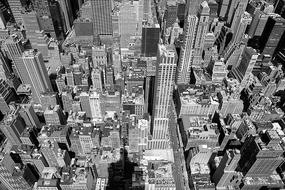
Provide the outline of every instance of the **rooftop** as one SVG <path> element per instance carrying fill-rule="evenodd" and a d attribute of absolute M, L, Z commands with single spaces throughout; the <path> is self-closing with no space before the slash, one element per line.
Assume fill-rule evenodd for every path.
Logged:
<path fill-rule="evenodd" d="M 276 174 L 272 174 L 274 175 L 271 175 L 267 177 L 245 177 L 243 181 L 245 185 L 282 185 L 283 187 L 283 182 L 280 177 L 280 176 Z"/>

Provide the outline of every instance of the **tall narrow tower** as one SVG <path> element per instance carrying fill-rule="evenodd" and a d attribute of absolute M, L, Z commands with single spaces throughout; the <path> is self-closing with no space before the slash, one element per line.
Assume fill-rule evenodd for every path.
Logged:
<path fill-rule="evenodd" d="M 178 76 L 177 81 L 178 84 L 186 84 L 189 82 L 190 78 L 190 66 L 192 65 L 194 52 L 192 51 L 194 50 L 195 36 L 198 20 L 197 16 L 193 15 L 188 15 L 185 26 L 184 31 L 184 43 L 181 49 L 180 59 L 179 64 Z"/>
<path fill-rule="evenodd" d="M 50 80 L 47 71 L 46 66 L 45 68 L 43 57 L 41 53 L 34 50 L 30 50 L 24 52 L 22 57 L 23 63 L 26 69 L 28 77 L 28 81 L 25 81 L 26 84 L 30 84 L 31 86 L 33 101 L 36 103 L 41 103 L 40 98 L 40 93 L 50 91 L 52 91 L 52 88 Z"/>
<path fill-rule="evenodd" d="M 169 113 L 168 115 L 169 110 L 170 102 L 174 86 L 175 75 L 176 71 L 176 62 L 177 58 L 176 51 L 173 45 L 169 45 L 167 46 L 163 45 L 159 45 L 157 65 L 156 73 L 155 86 L 155 92 L 153 112 L 152 121 L 152 130 L 151 130 L 153 138 L 152 140 L 153 142 L 151 146 L 152 149 L 164 149 L 168 148 L 168 137 Z"/>
<path fill-rule="evenodd" d="M 200 10 L 198 14 L 199 20 L 196 33 L 196 39 L 194 47 L 195 49 L 195 53 L 194 58 L 193 65 L 200 65 L 200 64 L 202 57 L 202 51 L 204 47 L 204 43 L 206 34 L 208 30 L 209 19 L 210 13 L 210 9 L 208 5 L 207 1 L 203 1 L 200 6 Z"/>
<path fill-rule="evenodd" d="M 232 31 L 235 32 L 236 32 L 237 28 L 242 17 L 246 9 L 248 2 L 248 0 L 243 0 L 239 1 L 239 2 L 235 10 L 234 11 L 234 16 L 232 20 L 231 27 Z"/>

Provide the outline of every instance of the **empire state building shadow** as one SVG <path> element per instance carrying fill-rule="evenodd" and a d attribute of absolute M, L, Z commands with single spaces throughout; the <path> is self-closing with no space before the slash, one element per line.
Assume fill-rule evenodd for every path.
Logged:
<path fill-rule="evenodd" d="M 144 188 L 143 171 L 139 168 L 137 163 L 133 162 L 130 161 L 128 157 L 128 153 L 126 149 L 121 149 L 120 152 L 120 160 L 116 162 L 110 164 L 108 168 L 109 177 L 108 179 L 107 190 L 144 190 Z"/>

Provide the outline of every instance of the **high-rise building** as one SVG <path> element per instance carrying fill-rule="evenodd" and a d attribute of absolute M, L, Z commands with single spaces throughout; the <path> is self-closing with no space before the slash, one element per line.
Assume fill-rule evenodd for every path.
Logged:
<path fill-rule="evenodd" d="M 48 34 L 54 38 L 59 40 L 63 40 L 65 35 L 65 29 L 63 25 L 59 2 L 54 0 L 50 1 L 46 0 L 34 0 L 32 1 L 34 10 L 37 14 L 41 29 L 45 31 L 44 32 Z"/>
<path fill-rule="evenodd" d="M 247 26 L 251 23 L 252 19 L 249 13 L 245 12 L 241 15 L 240 23 L 237 26 L 237 28 L 234 32 L 233 30 L 233 35 L 232 42 L 234 45 L 239 44 L 241 42 L 246 30 Z"/>
<path fill-rule="evenodd" d="M 14 145 L 20 145 L 21 143 L 20 136 L 24 130 L 26 126 L 24 120 L 20 117 L 19 112 L 19 108 L 13 110 L 7 115 L 5 116 L 0 125 L 0 128 L 1 130 L 13 146 Z"/>
<path fill-rule="evenodd" d="M 234 96 L 229 95 L 224 91 L 222 91 L 218 93 L 217 96 L 220 104 L 219 105 L 219 112 L 222 117 L 224 117 L 228 115 L 229 114 L 241 114 L 243 110 L 244 107 L 243 102 L 241 99 L 233 97 Z"/>
<path fill-rule="evenodd" d="M 20 170 L 19 166 L 15 163 L 9 153 L 4 155 L 0 155 L 0 180 L 3 185 L 9 190 L 16 190 L 31 189 L 31 187 L 28 183 L 24 178 L 23 174 Z"/>
<path fill-rule="evenodd" d="M 181 0 L 183 1 L 178 1 L 177 4 L 177 18 L 180 20 L 178 21 L 182 21 L 183 22 L 185 18 L 186 1 Z"/>
<path fill-rule="evenodd" d="M 243 44 L 238 45 L 229 56 L 227 60 L 226 65 L 230 70 L 231 68 L 232 67 L 236 67 L 239 62 L 241 59 L 242 54 L 246 46 L 246 45 L 242 43 Z"/>
<path fill-rule="evenodd" d="M 73 100 L 72 95 L 72 89 L 68 88 L 66 88 L 66 90 L 65 88 L 61 94 L 61 97 L 64 111 L 68 113 L 72 110 L 72 104 Z"/>
<path fill-rule="evenodd" d="M 280 15 L 284 18 L 285 16 L 285 4 L 284 0 L 278 0 L 276 1 L 275 2 L 275 6 L 274 4 L 275 9 L 274 12 Z"/>
<path fill-rule="evenodd" d="M 184 40 L 183 45 L 181 49 L 181 51 L 179 63 L 177 83 L 180 84 L 186 84 L 190 82 L 190 68 L 192 64 L 193 60 L 194 52 L 194 48 L 195 36 L 198 19 L 195 15 L 189 15 L 186 20 L 186 21 L 184 29 Z"/>
<path fill-rule="evenodd" d="M 107 88 L 112 89 L 114 86 L 114 75 L 113 68 L 110 66 L 109 65 L 106 69 L 105 74 L 105 79 L 104 84 L 105 88 Z"/>
<path fill-rule="evenodd" d="M 227 71 L 226 66 L 223 61 L 216 61 L 214 64 L 212 71 L 212 80 L 214 84 L 222 84 L 223 79 L 226 78 L 227 74 Z"/>
<path fill-rule="evenodd" d="M 233 31 L 233 35 L 231 40 L 229 44 L 225 50 L 224 49 L 225 54 L 224 55 L 225 59 L 228 59 L 230 55 L 234 52 L 236 48 L 239 48 L 239 45 L 245 41 L 247 40 L 245 36 L 245 32 L 247 28 L 247 26 L 251 23 L 252 19 L 249 13 L 246 12 L 245 11 L 240 20 L 240 22 L 237 26 L 237 27 L 236 31 Z"/>
<path fill-rule="evenodd" d="M 259 48 L 263 55 L 267 54 L 271 56 L 273 56 L 276 51 L 276 49 L 278 46 L 278 45 L 283 43 L 283 41 L 281 40 L 283 33 L 284 35 L 285 27 L 285 19 L 279 16 L 273 17 L 274 16 L 270 16 L 268 19 L 263 32 L 260 38 L 259 43 Z"/>
<path fill-rule="evenodd" d="M 24 14 L 22 14 L 22 18 L 25 29 L 29 36 L 30 34 L 31 33 L 32 33 L 36 31 L 41 31 L 40 26 L 36 12 L 32 11 L 30 12 L 24 12 Z"/>
<path fill-rule="evenodd" d="M 57 157 L 56 152 L 57 151 L 59 147 L 58 148 L 58 143 L 56 142 L 50 141 L 48 140 L 42 143 L 41 144 L 41 152 L 43 156 L 47 162 L 50 168 L 51 167 L 58 167 Z"/>
<path fill-rule="evenodd" d="M 234 15 L 231 21 L 231 28 L 234 33 L 236 31 L 242 17 L 242 16 L 244 13 L 246 9 L 248 2 L 248 0 L 242 0 L 236 3 L 237 4 L 235 8 L 234 6 L 234 11 L 233 15 Z M 232 5 L 234 2 L 236 1 L 232 1 Z"/>
<path fill-rule="evenodd" d="M 143 25 L 142 30 L 142 35 L 141 52 L 142 56 L 147 57 L 154 57 L 157 55 L 158 45 L 160 37 L 160 29 L 159 24 L 155 23 L 157 24 L 147 24 Z"/>
<path fill-rule="evenodd" d="M 130 128 L 129 131 L 129 139 L 128 137 L 129 143 L 129 152 L 131 153 L 135 152 L 139 152 L 139 137 L 140 139 L 139 129 L 137 128 Z"/>
<path fill-rule="evenodd" d="M 100 69 L 96 68 L 94 68 L 91 73 L 91 79 L 92 81 L 93 89 L 97 89 L 100 92 L 102 92 L 102 71 Z"/>
<path fill-rule="evenodd" d="M 59 105 L 57 105 L 53 107 L 51 106 L 45 109 L 44 114 L 45 120 L 47 124 L 58 125 L 64 125 L 65 123 L 65 116 L 63 114 L 61 109 Z"/>
<path fill-rule="evenodd" d="M 185 16 L 192 15 L 197 15 L 199 10 L 199 8 L 201 4 L 204 0 L 187 0 L 186 3 L 186 7 Z"/>
<path fill-rule="evenodd" d="M 91 118 L 94 120 L 102 120 L 103 116 L 103 114 L 101 110 L 100 101 L 100 94 L 95 90 L 91 90 L 89 98 L 90 105 L 91 111 Z"/>
<path fill-rule="evenodd" d="M 0 15 L 0 29 L 5 29 L 6 27 L 7 22 L 9 17 L 8 7 L 6 6 L 5 6 L 4 2 L 1 2 L 0 5 L 1 12 Z"/>
<path fill-rule="evenodd" d="M 218 167 L 213 176 L 213 180 L 219 190 L 229 185 L 232 180 L 231 179 L 235 178 L 236 175 L 237 177 L 237 172 L 235 171 L 237 167 L 238 162 L 241 156 L 239 151 L 237 150 L 227 150 L 222 159 Z"/>
<path fill-rule="evenodd" d="M 155 91 L 152 120 L 152 128 L 151 132 L 153 137 L 153 141 L 151 147 L 154 149 L 163 149 L 167 148 L 169 143 L 167 138 L 168 134 L 168 128 L 169 120 L 168 115 L 171 98 L 175 80 L 176 66 L 177 57 L 175 47 L 170 45 L 169 46 L 159 45 L 159 46 L 156 75 L 155 84 Z"/>
<path fill-rule="evenodd" d="M 64 18 L 66 30 L 69 31 L 71 28 L 73 21 L 74 20 L 72 11 L 71 2 L 67 0 L 59 0 L 60 8 L 62 12 Z"/>
<path fill-rule="evenodd" d="M 33 127 L 27 127 L 23 132 L 20 137 L 21 141 L 23 145 L 34 146 L 38 147 L 39 143 L 37 139 L 36 131 L 35 131 Z"/>
<path fill-rule="evenodd" d="M 4 48 L 7 53 L 8 58 L 12 60 L 13 65 L 12 66 L 13 72 L 21 79 L 22 83 L 25 83 L 25 81 L 28 81 L 28 77 L 26 69 L 21 58 L 24 50 L 24 48 L 22 44 L 21 38 L 19 35 L 13 34 L 15 35 L 10 35 L 5 41 Z"/>
<path fill-rule="evenodd" d="M 256 10 L 255 13 L 254 18 L 253 16 L 252 22 L 249 29 L 248 34 L 251 37 L 258 36 L 260 37 L 263 31 L 266 24 L 268 17 L 269 19 L 270 14 L 267 14 L 260 10 Z"/>
<path fill-rule="evenodd" d="M 123 48 L 128 48 L 129 46 L 130 38 L 131 36 L 136 34 L 137 28 L 137 20 L 136 18 L 138 13 L 136 12 L 135 7 L 133 3 L 129 1 L 125 1 L 127 2 L 123 2 L 119 12 L 118 18 L 119 24 L 120 43 L 120 46 Z"/>
<path fill-rule="evenodd" d="M 39 21 L 39 19 L 36 12 L 32 11 L 30 12 L 24 12 L 22 15 L 22 17 L 26 32 L 26 35 L 30 42 L 33 48 L 36 49 L 41 52 L 45 59 L 48 57 L 48 43 L 49 39 L 44 30 L 42 30 Z"/>
<path fill-rule="evenodd" d="M 265 134 L 266 138 L 262 141 L 260 137 L 255 137 L 251 136 L 247 137 L 241 149 L 241 157 L 239 161 L 237 171 L 241 171 L 245 177 L 252 177 L 256 176 L 261 177 L 268 176 L 272 175 L 272 174 L 283 161 L 283 149 L 280 145 L 280 138 L 277 132 L 273 130 L 267 130 Z"/>
<path fill-rule="evenodd" d="M 177 18 L 177 4 L 176 0 L 169 0 L 171 1 L 167 1 L 166 5 L 166 9 L 164 17 L 165 21 L 165 28 L 172 27 L 175 22 L 176 22 Z"/>
<path fill-rule="evenodd" d="M 86 117 L 91 118 L 92 115 L 91 110 L 89 96 L 90 95 L 86 92 L 81 92 L 79 98 L 80 98 L 80 102 L 82 110 L 83 111 L 86 113 Z"/>
<path fill-rule="evenodd" d="M 22 19 L 21 14 L 23 8 L 22 5 L 21 0 L 8 0 L 8 3 L 11 10 L 14 18 L 17 24 L 21 24 L 22 23 Z"/>
<path fill-rule="evenodd" d="M 114 75 L 116 76 L 118 74 L 122 72 L 121 58 L 120 49 L 118 45 L 114 45 L 112 51 L 112 58 L 114 70 Z"/>
<path fill-rule="evenodd" d="M 50 40 L 50 38 L 45 34 L 43 30 L 41 31 L 39 31 L 31 32 L 29 36 L 30 43 L 31 41 L 32 48 L 37 49 L 43 56 L 44 60 L 48 60 L 46 59 L 50 58 L 49 55 L 48 44 Z"/>
<path fill-rule="evenodd" d="M 206 34 L 208 31 L 209 17 L 210 13 L 210 9 L 208 5 L 207 1 L 203 1 L 200 6 L 200 9 L 198 15 L 199 20 L 198 23 L 196 33 L 195 43 L 194 48 L 195 48 L 194 55 L 193 65 L 198 66 L 201 64 L 202 55 L 202 51 L 204 47 L 204 43 Z"/>
<path fill-rule="evenodd" d="M 224 20 L 226 17 L 230 2 L 230 0 L 222 0 L 221 2 L 220 0 L 219 7 L 220 5 L 219 12 L 219 17 L 223 18 Z"/>
<path fill-rule="evenodd" d="M 40 93 L 50 91 L 52 91 L 52 88 L 50 80 L 47 71 L 46 66 L 45 68 L 43 57 L 41 53 L 34 50 L 29 50 L 24 52 L 22 59 L 27 72 L 26 75 L 28 75 L 28 81 L 24 81 L 24 83 L 31 85 L 32 94 L 33 100 L 36 103 L 41 103 L 40 94 Z"/>
<path fill-rule="evenodd" d="M 94 36 L 101 35 L 112 35 L 112 19 L 111 15 L 112 9 L 111 0 L 91 0 L 91 4 L 93 15 L 93 20 L 94 24 L 93 26 Z"/>
<path fill-rule="evenodd" d="M 34 110 L 34 109 L 31 104 L 21 104 L 21 108 L 19 112 L 20 116 L 24 119 L 25 123 L 27 126 L 39 128 L 40 126 L 40 122 L 37 115 L 36 114 Z"/>
<path fill-rule="evenodd" d="M 240 83 L 240 89 L 242 90 L 247 84 L 252 71 L 255 64 L 257 60 L 258 56 L 258 54 L 255 49 L 248 47 L 247 46 L 244 50 L 239 63 L 233 70 L 233 73 L 236 79 L 238 79 Z"/>
<path fill-rule="evenodd" d="M 92 18 L 84 18 L 80 17 L 76 19 L 75 19 L 73 23 L 75 33 L 77 37 L 82 37 L 93 36 L 93 23 L 91 19 Z"/>
<path fill-rule="evenodd" d="M 66 86 L 65 75 L 59 74 L 58 74 L 56 80 L 55 81 L 57 88 L 57 89 L 60 95 L 61 92 L 62 93 L 63 90 Z"/>
<path fill-rule="evenodd" d="M 107 65 L 107 56 L 106 47 L 104 46 L 95 46 L 93 47 L 92 48 L 92 62 L 93 62 L 92 66 L 93 68 L 105 66 Z"/>
<path fill-rule="evenodd" d="M 56 39 L 60 41 L 63 41 L 65 39 L 65 35 L 67 30 L 64 23 L 64 19 L 63 12 L 61 12 L 60 7 L 60 5 L 58 1 L 52 0 L 51 1 L 49 0 L 48 3 L 48 5 L 52 20 L 55 31 L 56 36 L 55 40 Z"/>
<path fill-rule="evenodd" d="M 218 13 L 218 5 L 216 1 L 214 0 L 209 0 L 208 3 L 210 10 L 210 17 L 209 22 L 211 23 L 213 22 L 216 17 L 217 19 Z"/>
<path fill-rule="evenodd" d="M 0 51 L 0 78 L 6 80 L 11 76 L 12 72 L 9 66 L 8 61 L 4 55 L 3 56 L 2 51 Z"/>
<path fill-rule="evenodd" d="M 9 104 L 11 101 L 15 100 L 16 96 L 15 91 L 13 91 L 13 90 L 6 81 L 0 78 L 0 112 L 1 110 L 2 114 L 6 114 L 10 111 Z"/>

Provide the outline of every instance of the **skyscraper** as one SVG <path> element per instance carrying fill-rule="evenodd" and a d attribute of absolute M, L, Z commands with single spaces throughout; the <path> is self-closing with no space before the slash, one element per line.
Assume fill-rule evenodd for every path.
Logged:
<path fill-rule="evenodd" d="M 54 38 L 58 40 L 63 40 L 65 35 L 65 29 L 63 25 L 63 22 L 60 9 L 60 5 L 59 5 L 58 1 L 52 0 L 32 0 L 34 10 L 37 14 L 39 21 L 41 29 L 43 30 Z"/>
<path fill-rule="evenodd" d="M 99 67 L 103 67 L 107 65 L 107 56 L 106 47 L 104 46 L 96 46 L 92 47 L 92 63 L 93 61 L 92 67 L 94 68 Z"/>
<path fill-rule="evenodd" d="M 23 84 L 26 81 L 28 81 L 26 68 L 25 67 L 21 58 L 22 56 L 23 50 L 24 50 L 20 36 L 15 34 L 16 35 L 11 35 L 10 37 L 6 39 L 4 44 L 4 48 L 7 53 L 9 59 L 11 59 L 13 64 L 12 67 L 13 71 L 21 80 Z"/>
<path fill-rule="evenodd" d="M 263 30 L 269 16 L 269 14 L 267 14 L 260 10 L 256 10 L 255 13 L 254 17 L 252 18 L 252 22 L 249 29 L 248 34 L 251 38 L 255 36 L 261 36 Z"/>
<path fill-rule="evenodd" d="M 241 149 L 241 158 L 238 164 L 238 171 L 242 172 L 244 176 L 251 176 L 249 177 L 257 176 L 261 177 L 262 176 L 268 176 L 272 174 L 276 169 L 283 161 L 283 150 L 279 143 L 280 138 L 276 131 L 272 130 L 273 131 L 267 130 L 264 135 L 266 139 L 262 139 L 259 137 L 248 136 L 244 143 Z"/>
<path fill-rule="evenodd" d="M 176 22 L 177 18 L 177 4 L 176 0 L 169 0 L 171 1 L 167 1 L 165 16 L 165 28 L 167 29 L 168 27 L 172 27 L 172 25 Z"/>
<path fill-rule="evenodd" d="M 65 118 L 59 105 L 57 105 L 53 107 L 53 106 L 48 107 L 44 112 L 44 116 L 45 118 L 46 124 L 57 125 L 64 125 L 65 123 Z"/>
<path fill-rule="evenodd" d="M 237 27 L 236 31 L 233 31 L 233 35 L 230 43 L 225 50 L 225 56 L 224 54 L 225 59 L 228 59 L 229 57 L 241 43 L 243 43 L 244 38 L 245 40 L 245 33 L 248 25 L 251 23 L 252 19 L 249 13 L 245 12 L 244 13 L 241 18 L 239 22 L 240 22 L 237 26 Z"/>
<path fill-rule="evenodd" d="M 186 20 L 186 23 L 184 29 L 184 41 L 181 51 L 179 63 L 177 83 L 180 84 L 185 84 L 189 83 L 190 79 L 190 68 L 192 64 L 193 60 L 194 53 L 194 49 L 195 35 L 197 26 L 198 18 L 194 15 L 189 15 Z"/>
<path fill-rule="evenodd" d="M 271 56 L 273 56 L 278 45 L 284 43 L 281 39 L 283 34 L 284 34 L 285 28 L 285 19 L 277 15 L 278 16 L 273 16 L 269 17 L 266 24 L 263 32 L 260 38 L 259 43 L 259 48 L 262 53 L 263 54 L 267 54 Z"/>
<path fill-rule="evenodd" d="M 31 189 L 30 185 L 27 182 L 23 177 L 23 175 L 19 175 L 18 171 L 16 170 L 19 170 L 19 166 L 18 168 L 9 153 L 4 155 L 0 155 L 0 180 L 8 190 L 16 190 Z M 17 167 L 18 169 L 15 168 Z"/>
<path fill-rule="evenodd" d="M 192 15 L 197 15 L 197 14 L 199 10 L 200 4 L 204 1 L 202 0 L 187 0 L 186 3 L 186 7 L 185 16 Z"/>
<path fill-rule="evenodd" d="M 210 13 L 210 9 L 208 5 L 207 1 L 203 1 L 200 6 L 200 9 L 198 15 L 199 20 L 198 23 L 196 34 L 195 44 L 194 46 L 195 50 L 194 55 L 193 65 L 200 65 L 202 57 L 202 51 L 204 47 L 204 43 L 206 34 L 208 31 L 209 17 Z"/>
<path fill-rule="evenodd" d="M 233 31 L 233 35 L 232 42 L 234 45 L 239 44 L 241 42 L 246 30 L 247 26 L 251 23 L 252 19 L 249 13 L 248 12 L 244 12 L 241 16 L 240 22 L 239 22 L 235 31 Z"/>
<path fill-rule="evenodd" d="M 112 20 L 111 13 L 112 9 L 111 4 L 111 0 L 91 0 L 91 3 L 93 15 L 93 20 L 94 24 L 93 26 L 94 34 L 95 36 L 100 35 L 112 35 Z"/>
<path fill-rule="evenodd" d="M 222 18 L 226 18 L 227 11 L 229 7 L 230 1 L 231 0 L 223 0 L 221 1 L 220 2 L 220 6 L 219 4 L 220 7 L 219 12 L 219 16 Z"/>
<path fill-rule="evenodd" d="M 123 2 L 119 12 L 119 28 L 120 40 L 120 44 L 122 48 L 128 48 L 130 40 L 130 37 L 136 33 L 137 29 L 137 22 L 136 17 L 138 13 L 136 12 L 134 4 L 131 2 L 125 1 L 127 2 Z"/>
<path fill-rule="evenodd" d="M 93 88 L 99 90 L 97 91 L 102 92 L 102 73 L 100 69 L 94 68 L 91 73 L 91 77 Z"/>
<path fill-rule="evenodd" d="M 224 78 L 226 78 L 227 74 L 227 71 L 226 66 L 223 61 L 215 61 L 212 71 L 212 82 L 215 84 L 221 84 Z"/>
<path fill-rule="evenodd" d="M 72 95 L 72 90 L 73 89 L 67 88 L 63 90 L 61 94 L 61 97 L 64 111 L 68 113 L 72 110 L 72 100 L 73 102 Z"/>
<path fill-rule="evenodd" d="M 155 84 L 155 93 L 152 117 L 153 125 L 151 132 L 153 136 L 153 140 L 152 149 L 164 149 L 168 147 L 168 138 L 167 140 L 168 132 L 168 128 L 169 120 L 168 115 L 171 98 L 174 85 L 176 69 L 176 65 L 177 57 L 175 48 L 172 46 L 159 45 L 157 65 Z"/>
<path fill-rule="evenodd" d="M 240 81 L 240 92 L 245 86 L 246 88 L 247 83 L 258 57 L 258 54 L 255 49 L 248 47 L 247 46 L 244 50 L 242 56 L 241 54 L 241 59 L 238 65 L 232 70 L 235 77 L 237 79 Z"/>
<path fill-rule="evenodd" d="M 21 0 L 8 0 L 8 3 L 12 12 L 14 18 L 17 24 L 18 24 L 22 23 L 22 19 L 21 15 L 22 7 Z"/>
<path fill-rule="evenodd" d="M 248 0 L 241 0 L 241 2 L 240 0 L 234 10 L 234 14 L 231 24 L 231 28 L 234 33 L 237 29 L 239 23 L 246 9 L 248 2 Z"/>
<path fill-rule="evenodd" d="M 154 57 L 157 55 L 158 45 L 160 37 L 160 29 L 159 24 L 144 24 L 142 28 L 142 37 L 141 50 L 141 54 L 145 57 Z"/>
<path fill-rule="evenodd" d="M 23 14 L 22 15 L 23 23 L 25 27 L 25 29 L 28 34 L 28 35 L 32 35 L 29 33 L 35 33 L 33 32 L 42 30 L 40 28 L 40 24 L 38 20 L 38 18 L 36 12 L 32 11 L 30 12 L 26 12 Z"/>
<path fill-rule="evenodd" d="M 10 111 L 9 104 L 9 103 L 15 99 L 16 95 L 15 93 L 5 80 L 4 81 L 1 77 L 0 80 L 0 111 L 4 114 L 8 113 Z"/>
<path fill-rule="evenodd" d="M 0 78 L 5 79 L 5 80 L 9 78 L 11 76 L 12 72 L 8 64 L 8 60 L 4 57 L 2 51 L 0 51 Z"/>
<path fill-rule="evenodd" d="M 34 110 L 34 109 L 31 104 L 21 104 L 21 108 L 19 112 L 21 117 L 24 119 L 26 125 L 31 127 L 35 127 L 39 128 L 40 126 L 40 122 Z"/>
<path fill-rule="evenodd" d="M 36 12 L 32 11 L 33 12 L 24 12 L 26 13 L 22 14 L 22 17 L 26 32 L 26 35 L 30 42 L 32 46 L 32 48 L 36 49 L 41 52 L 44 58 L 47 58 L 48 56 L 48 42 L 49 40 L 47 35 L 46 35 L 44 30 L 41 30 L 42 26 L 41 28 L 38 17 Z"/>
<path fill-rule="evenodd" d="M 222 159 L 218 167 L 213 176 L 213 180 L 218 188 L 222 188 L 221 189 L 228 185 L 229 185 L 230 181 L 234 178 L 234 175 L 236 175 L 236 170 L 238 162 L 241 156 L 239 151 L 237 150 L 227 150 Z"/>
<path fill-rule="evenodd" d="M 26 126 L 24 120 L 20 117 L 19 112 L 19 107 L 10 112 L 10 113 L 6 115 L 0 124 L 0 128 L 1 130 L 13 146 L 14 145 L 20 145 L 21 143 L 20 136 L 24 130 Z"/>
<path fill-rule="evenodd" d="M 80 102 L 82 110 L 85 112 L 86 112 L 86 117 L 91 118 L 92 115 L 91 110 L 89 96 L 90 95 L 86 92 L 81 92 L 79 98 L 80 98 Z"/>
<path fill-rule="evenodd" d="M 30 84 L 31 86 L 33 101 L 36 103 L 40 103 L 40 93 L 50 91 L 52 91 L 52 88 L 50 80 L 47 71 L 46 67 L 45 67 L 43 58 L 41 53 L 34 50 L 30 50 L 24 52 L 22 59 L 27 72 L 28 77 L 28 81 L 23 81 L 27 84 Z"/>
<path fill-rule="evenodd" d="M 71 29 L 74 18 L 73 17 L 71 3 L 69 0 L 59 0 L 60 8 L 63 14 L 64 19 L 64 23 L 66 27 L 66 29 L 67 31 Z"/>

